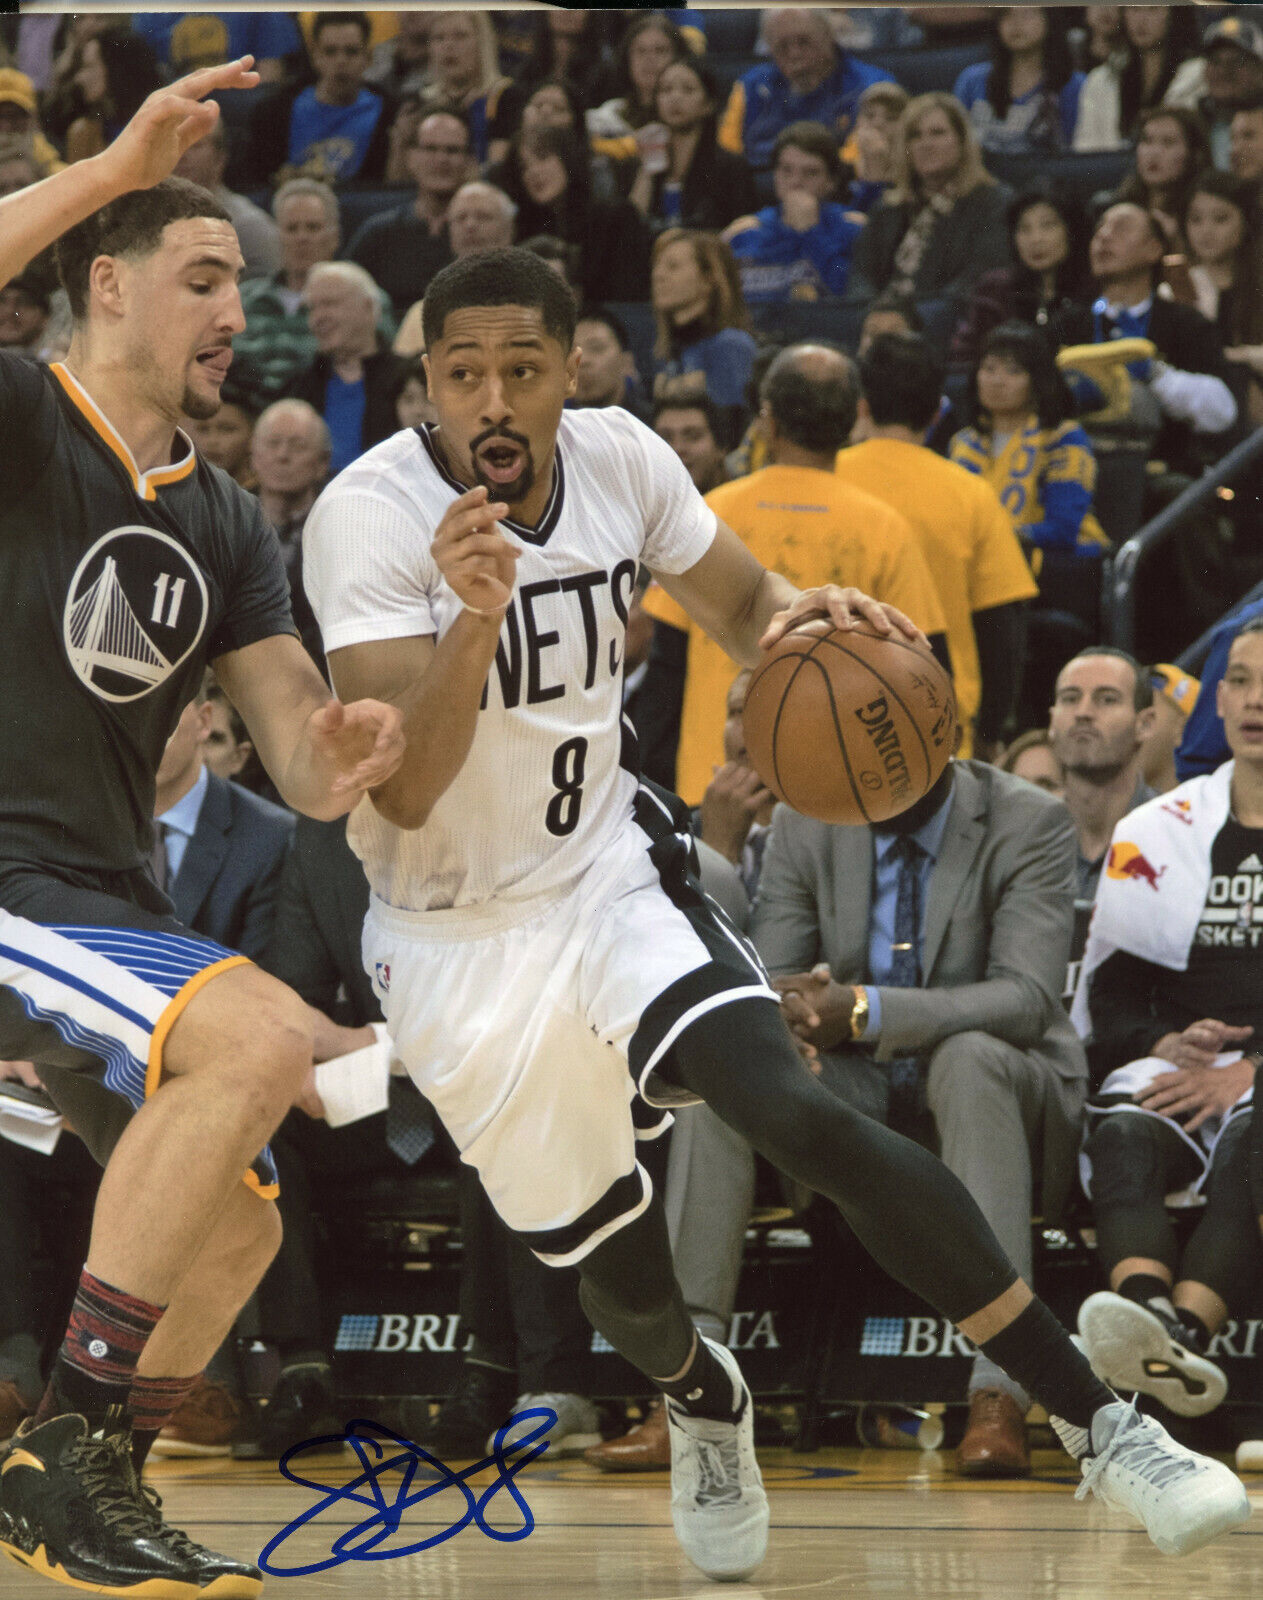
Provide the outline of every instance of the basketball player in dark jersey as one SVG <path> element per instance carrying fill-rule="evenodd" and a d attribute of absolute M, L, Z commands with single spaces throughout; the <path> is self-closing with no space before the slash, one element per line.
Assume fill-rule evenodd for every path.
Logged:
<path fill-rule="evenodd" d="M 155 773 L 166 740 L 211 660 L 286 801 L 314 817 L 339 817 L 397 768 L 403 747 L 399 713 L 378 701 L 336 702 L 293 633 L 279 549 L 256 501 L 195 455 L 180 420 L 213 416 L 243 316 L 236 284 L 244 263 L 231 222 L 209 193 L 169 175 L 183 151 L 212 128 L 219 111 L 204 95 L 257 82 L 246 61 L 196 73 L 150 98 L 106 152 L 0 202 L 0 284 L 55 241 L 75 323 L 68 360 L 50 369 L 0 355 L 0 676 L 0 1057 L 33 1060 L 53 1097 L 105 1167 L 87 1262 L 47 1395 L 0 1463 L 0 1547 L 27 1567 L 75 1587 L 110 1594 L 253 1596 L 262 1585 L 257 1568 L 203 1549 L 169 1526 L 140 1487 L 136 1462 L 221 1341 L 276 1250 L 280 1229 L 267 1139 L 304 1085 L 313 1059 L 313 1025 L 298 997 L 244 959 L 182 930 L 149 870 Z"/>

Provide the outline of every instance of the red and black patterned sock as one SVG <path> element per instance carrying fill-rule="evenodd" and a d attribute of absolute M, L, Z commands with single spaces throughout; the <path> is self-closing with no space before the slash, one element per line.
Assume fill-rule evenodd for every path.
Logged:
<path fill-rule="evenodd" d="M 127 1407 L 140 1355 L 164 1310 L 96 1278 L 83 1269 L 65 1337 L 55 1362 L 52 1377 L 37 1414 L 37 1424 L 69 1411 L 84 1415 L 93 1426 L 104 1421 L 109 1407 Z"/>
<path fill-rule="evenodd" d="M 184 1401 L 201 1380 L 201 1373 L 186 1377 L 157 1377 L 137 1375 L 133 1382 L 127 1404 L 132 1422 L 132 1456 L 137 1472 L 141 1471 L 150 1449 L 159 1432 L 170 1422 Z"/>

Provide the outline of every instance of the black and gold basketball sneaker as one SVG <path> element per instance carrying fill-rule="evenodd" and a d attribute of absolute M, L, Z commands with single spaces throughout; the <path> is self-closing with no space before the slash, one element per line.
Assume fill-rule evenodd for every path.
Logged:
<path fill-rule="evenodd" d="M 0 1549 L 28 1569 L 69 1586 L 108 1595 L 143 1597 L 147 1600 L 252 1600 L 262 1589 L 259 1569 L 204 1549 L 162 1520 L 157 1495 L 140 1486 L 132 1461 L 130 1432 L 120 1417 L 110 1419 L 102 1429 L 93 1433 L 82 1415 L 65 1414 L 37 1426 L 21 1425 L 0 1465 Z"/>

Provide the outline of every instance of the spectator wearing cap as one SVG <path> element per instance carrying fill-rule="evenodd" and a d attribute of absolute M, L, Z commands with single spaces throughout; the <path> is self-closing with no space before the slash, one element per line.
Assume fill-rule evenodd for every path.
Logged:
<path fill-rule="evenodd" d="M 1143 780 L 1156 793 L 1166 793 L 1179 783 L 1174 755 L 1182 742 L 1188 721 L 1197 704 L 1201 687 L 1198 679 L 1175 664 L 1161 663 L 1150 668 L 1150 679 L 1153 690 L 1154 725 L 1141 754 Z"/>
<path fill-rule="evenodd" d="M 12 67 L 0 67 L 0 137 L 13 136 L 26 142 L 30 155 L 43 169 L 41 176 L 60 170 L 64 165 L 55 148 L 41 130 L 37 115 L 37 97 L 31 78 Z"/>
<path fill-rule="evenodd" d="M 1199 54 L 1199 21 L 1194 7 L 1176 4 L 1164 6 L 1128 6 L 1122 8 L 1122 49 L 1087 73 L 1080 96 L 1073 145 L 1077 151 L 1122 149 L 1128 142 L 1140 112 L 1160 104 L 1196 108 L 1206 89 L 1206 65 Z"/>
<path fill-rule="evenodd" d="M 746 72 L 733 87 L 721 123 L 719 137 L 721 145 L 745 157 L 756 170 L 770 167 L 777 135 L 793 122 L 811 121 L 823 124 L 841 145 L 851 131 L 860 94 L 870 83 L 889 79 L 891 75 L 841 50 L 836 43 L 826 14 L 810 9 L 764 10 L 763 35 L 772 59 Z"/>
<path fill-rule="evenodd" d="M 743 293 L 748 304 L 773 304 L 791 300 L 811 300 L 842 295 L 846 291 L 855 241 L 865 225 L 863 215 L 850 211 L 835 198 L 842 169 L 833 135 L 818 123 L 792 123 L 775 140 L 772 173 L 777 203 L 732 224 L 725 234 L 740 269 Z"/>
<path fill-rule="evenodd" d="M 457 259 L 479 250 L 506 247 L 512 244 L 516 207 L 508 195 L 490 183 L 477 179 L 463 185 L 452 198 L 447 215 L 447 226 L 452 258 Z M 424 301 L 420 298 L 407 310 L 392 345 L 396 354 L 409 357 L 423 353 L 425 348 L 422 322 Z"/>
<path fill-rule="evenodd" d="M 471 175 L 472 155 L 469 130 L 462 116 L 453 110 L 435 110 L 418 122 L 405 162 L 415 187 L 414 197 L 398 208 L 367 219 L 355 234 L 345 254 L 364 269 L 387 294 L 399 315 L 422 298 L 431 278 L 452 259 L 447 216 L 454 195 Z"/>
<path fill-rule="evenodd" d="M 365 82 L 372 28 L 365 12 L 317 11 L 312 27 L 310 53 L 316 81 L 304 87 L 280 89 L 260 103 L 253 117 L 246 161 L 251 179 L 262 185 L 284 169 L 284 177 L 303 173 L 333 181 L 381 181 L 387 164 L 393 104 Z"/>
<path fill-rule="evenodd" d="M 1227 167 L 1230 157 L 1232 124 L 1237 111 L 1263 104 L 1263 24 L 1245 15 L 1232 15 L 1217 22 L 1206 34 L 1203 43 L 1205 66 L 1205 94 L 1197 106 L 1210 130 L 1212 152 L 1216 166 Z"/>
<path fill-rule="evenodd" d="M 175 174 L 205 187 L 229 214 L 245 260 L 245 278 L 265 277 L 279 272 L 281 265 L 280 239 L 276 221 L 245 196 L 229 190 L 223 181 L 229 154 L 228 133 L 221 116 L 208 133 L 185 151 L 175 168 Z"/>
<path fill-rule="evenodd" d="M 28 269 L 0 288 L 0 349 L 11 355 L 38 358 L 41 354 L 50 317 L 51 305 L 48 285 L 41 275 Z"/>
<path fill-rule="evenodd" d="M 895 182 L 871 215 L 856 243 L 851 293 L 862 299 L 892 287 L 920 298 L 937 297 L 964 298 L 985 272 L 1010 264 L 1006 212 L 1011 192 L 987 173 L 972 125 L 959 102 L 951 95 L 936 92 L 915 97 L 905 111 L 896 136 Z"/>

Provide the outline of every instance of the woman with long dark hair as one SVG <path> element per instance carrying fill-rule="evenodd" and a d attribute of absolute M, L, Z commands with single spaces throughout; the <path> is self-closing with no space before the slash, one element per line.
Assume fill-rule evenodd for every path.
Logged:
<path fill-rule="evenodd" d="M 79 51 L 79 63 L 73 78 L 75 114 L 65 134 L 66 160 L 71 163 L 99 154 L 133 117 L 145 99 L 163 84 L 155 53 L 146 41 L 126 28 L 113 27 L 85 40 Z"/>
<path fill-rule="evenodd" d="M 587 114 L 588 133 L 598 151 L 616 157 L 632 153 L 626 147 L 606 147 L 606 141 L 622 141 L 648 125 L 655 124 L 656 114 L 654 95 L 659 76 L 669 63 L 689 58 L 692 53 L 679 25 L 658 11 L 633 17 L 618 46 L 615 70 L 615 95 Z"/>
<path fill-rule="evenodd" d="M 988 273 L 980 281 L 952 340 L 951 359 L 970 364 L 977 358 L 983 337 L 1002 322 L 1017 320 L 1043 327 L 1061 310 L 1086 298 L 1089 279 L 1086 254 L 1086 221 L 1077 202 L 1042 184 L 1024 191 L 1008 207 L 1007 222 L 1013 265 Z"/>
<path fill-rule="evenodd" d="M 966 405 L 971 424 L 955 435 L 948 450 L 950 458 L 989 481 L 1012 516 L 1023 543 L 1039 555 L 1031 563 L 1037 570 L 1042 553 L 1055 552 L 1064 556 L 1098 556 L 1108 541 L 1091 510 L 1096 478 L 1096 460 L 1086 433 L 1073 418 L 1073 400 L 1043 332 L 1027 323 L 1009 322 L 991 331 L 983 341 L 980 357 L 970 376 Z"/>
<path fill-rule="evenodd" d="M 753 175 L 745 159 L 718 146 L 716 132 L 720 98 L 718 85 L 707 67 L 693 58 L 671 62 L 658 77 L 654 95 L 655 117 L 666 133 L 665 147 L 653 152 L 641 150 L 635 163 L 628 196 L 654 233 L 675 226 L 721 231 L 738 216 L 752 210 L 757 200 Z"/>
<path fill-rule="evenodd" d="M 583 138 L 565 127 L 541 127 L 518 134 L 505 160 L 492 178 L 516 203 L 515 237 L 520 242 L 542 234 L 562 240 L 578 251 L 578 275 L 585 299 L 597 302 L 645 300 L 649 293 L 649 236 L 639 212 L 626 200 L 604 201 L 593 197 L 587 145 Z"/>
<path fill-rule="evenodd" d="M 1226 358 L 1233 363 L 1238 402 L 1254 423 L 1263 422 L 1263 218 L 1260 214 L 1257 184 L 1225 173 L 1208 169 L 1192 185 L 1181 220 L 1198 308 L 1215 324 L 1223 340 Z"/>
<path fill-rule="evenodd" d="M 1210 137 L 1198 112 L 1175 106 L 1157 106 L 1142 112 L 1137 122 L 1134 167 L 1116 193 L 1115 200 L 1132 202 L 1151 212 L 1164 228 L 1173 249 L 1182 249 L 1184 242 L 1180 225 L 1198 174 L 1211 165 Z"/>
<path fill-rule="evenodd" d="M 1162 104 L 1195 108 L 1205 91 L 1205 65 L 1200 55 L 1200 24 L 1195 6 L 1177 5 L 1160 6 L 1126 6 L 1122 8 L 1123 49 L 1087 74 L 1081 94 L 1073 142 L 1075 150 L 1118 149 L 1127 143 L 1141 111 Z"/>
<path fill-rule="evenodd" d="M 1074 70 L 1064 12 L 1053 8 L 1023 5 L 1002 8 L 992 18 L 992 60 L 965 68 L 956 80 L 954 95 L 967 109 L 984 152 L 1053 153 L 1071 146 L 1084 74 Z"/>

